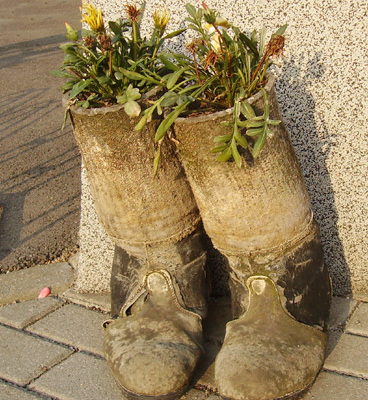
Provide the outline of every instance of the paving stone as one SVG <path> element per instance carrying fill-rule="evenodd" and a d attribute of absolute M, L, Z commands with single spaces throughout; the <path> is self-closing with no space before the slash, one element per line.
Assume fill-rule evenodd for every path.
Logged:
<path fill-rule="evenodd" d="M 45 370 L 50 368 L 73 353 L 73 351 L 67 347 L 37 338 L 23 332 L 17 331 L 11 328 L 0 325 L 0 378 L 10 381 L 22 386 L 26 385 L 33 379 L 41 375 Z"/>
<path fill-rule="evenodd" d="M 0 275 L 0 305 L 4 305 L 19 301 L 33 300 L 37 299 L 40 291 L 45 287 L 51 287 L 52 294 L 58 294 L 67 290 L 72 284 L 74 280 L 74 271 L 70 265 L 64 262 L 57 263 L 39 266 L 34 267 Z"/>
<path fill-rule="evenodd" d="M 46 400 L 51 398 L 32 392 L 28 391 L 25 390 L 25 389 L 17 387 L 13 385 L 3 382 L 0 381 L 0 386 L 1 400 Z"/>
<path fill-rule="evenodd" d="M 334 296 L 332 299 L 329 321 L 329 329 L 334 330 L 338 329 L 342 329 L 346 321 L 357 305 L 359 303 L 353 299 L 349 298 L 340 297 Z"/>
<path fill-rule="evenodd" d="M 358 377 L 368 379 L 368 338 L 342 333 L 333 332 L 329 338 L 327 353 L 328 355 L 324 365 L 324 369 Z"/>
<path fill-rule="evenodd" d="M 323 372 L 318 376 L 316 381 L 303 398 L 303 400 L 366 400 L 368 397 L 368 381 L 361 379 L 327 372 Z"/>
<path fill-rule="evenodd" d="M 102 351 L 103 331 L 101 325 L 104 320 L 108 319 L 108 315 L 103 314 L 74 304 L 67 304 L 34 324 L 29 326 L 26 330 L 46 337 L 56 341 L 71 345 L 81 350 L 89 351 L 99 355 L 103 355 Z"/>
<path fill-rule="evenodd" d="M 7 325 L 20 329 L 22 329 L 28 325 L 35 322 L 51 312 L 62 306 L 65 303 L 59 299 L 51 297 L 40 299 L 32 300 L 0 307 L 0 322 Z"/>
<path fill-rule="evenodd" d="M 360 303 L 358 307 L 353 314 L 346 326 L 346 332 L 347 332 L 368 337 L 368 304 L 366 303 Z"/>
<path fill-rule="evenodd" d="M 56 366 L 37 379 L 29 385 L 30 388 L 54 397 L 65 400 L 123 400 L 124 398 L 113 378 L 106 361 L 89 354 L 81 353 L 75 353 L 62 363 Z"/>
<path fill-rule="evenodd" d="M 354 292 L 354 298 L 359 301 L 368 303 L 368 292 L 366 291 L 364 292 Z"/>
<path fill-rule="evenodd" d="M 195 389 L 191 389 L 184 395 L 179 399 L 182 400 L 220 400 L 222 399 L 218 396 L 210 393 Z"/>
<path fill-rule="evenodd" d="M 111 297 L 110 293 L 81 293 L 77 292 L 74 288 L 71 288 L 62 294 L 62 297 L 74 303 L 88 307 L 93 307 L 105 312 L 111 312 Z"/>

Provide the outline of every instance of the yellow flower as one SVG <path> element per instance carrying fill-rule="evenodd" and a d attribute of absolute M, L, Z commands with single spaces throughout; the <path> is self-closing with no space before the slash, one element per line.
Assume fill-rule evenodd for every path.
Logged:
<path fill-rule="evenodd" d="M 224 28 L 226 28 L 226 29 L 231 27 L 231 24 L 226 20 L 220 17 L 218 17 L 217 19 L 216 17 L 215 25 L 220 26 Z"/>
<path fill-rule="evenodd" d="M 170 14 L 165 7 L 161 13 L 161 9 L 155 10 L 154 15 L 153 13 L 153 18 L 155 26 L 158 30 L 164 30 L 166 27 L 170 19 Z"/>
<path fill-rule="evenodd" d="M 216 53 L 221 53 L 223 49 L 222 48 L 222 39 L 220 35 L 216 32 L 212 37 L 211 40 L 211 44 L 214 49 Z"/>
<path fill-rule="evenodd" d="M 84 18 L 80 21 L 87 23 L 90 27 L 93 32 L 97 33 L 101 33 L 105 31 L 103 18 L 101 9 L 97 9 L 92 5 L 86 3 L 82 5 L 81 12 L 83 8 L 87 12 L 85 13 L 82 12 L 82 17 Z"/>

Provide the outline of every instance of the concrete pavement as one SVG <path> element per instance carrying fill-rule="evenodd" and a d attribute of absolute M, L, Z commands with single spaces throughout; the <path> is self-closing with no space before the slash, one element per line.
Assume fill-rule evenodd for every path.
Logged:
<path fill-rule="evenodd" d="M 76 294 L 72 287 L 75 271 L 69 263 L 56 263 L 49 266 L 39 266 L 29 269 L 0 275 L 0 304 L 7 303 L 0 308 L 0 400 L 33 400 L 38 399 L 69 400 L 120 400 L 124 398 L 116 385 L 103 356 L 101 347 L 103 335 L 101 323 L 109 317 L 109 295 Z M 304 396 L 304 400 L 367 400 L 368 394 L 368 304 L 346 298 L 334 297 L 330 322 L 330 336 L 327 357 L 324 368 L 313 387 Z M 210 313 L 204 325 L 206 356 L 193 383 L 193 388 L 181 399 L 192 400 L 220 400 L 213 377 L 213 362 L 224 336 L 226 323 L 230 318 L 230 303 L 228 298 L 214 298 L 211 303 Z M 45 285 L 52 288 L 51 296 L 38 300 L 36 295 Z"/>
<path fill-rule="evenodd" d="M 78 238 L 80 207 L 80 155 L 69 127 L 62 132 L 63 111 L 61 105 L 61 90 L 62 80 L 49 75 L 49 71 L 57 68 L 62 64 L 63 54 L 58 45 L 66 41 L 64 21 L 68 21 L 74 26 L 80 26 L 79 0 L 22 0 L 15 2 L 0 0 L 0 67 L 1 71 L 0 128 L 0 209 L 2 213 L 0 220 L 0 272 L 27 267 L 56 260 L 66 260 L 78 247 Z"/>

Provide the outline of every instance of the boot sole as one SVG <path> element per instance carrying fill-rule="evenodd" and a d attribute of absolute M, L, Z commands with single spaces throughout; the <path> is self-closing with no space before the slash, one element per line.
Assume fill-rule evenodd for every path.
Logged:
<path fill-rule="evenodd" d="M 175 392 L 156 396 L 146 395 L 135 393 L 130 391 L 124 387 L 117 381 L 116 382 L 126 398 L 130 400 L 173 400 L 178 398 L 185 394 L 185 392 L 189 389 L 189 385 L 187 385 Z"/>
<path fill-rule="evenodd" d="M 267 399 L 270 400 L 300 400 L 313 385 L 316 379 L 316 376 L 314 379 L 303 388 L 299 390 L 290 393 L 273 399 Z M 225 396 L 220 393 L 217 394 L 223 399 L 226 400 L 234 400 L 230 398 Z"/>

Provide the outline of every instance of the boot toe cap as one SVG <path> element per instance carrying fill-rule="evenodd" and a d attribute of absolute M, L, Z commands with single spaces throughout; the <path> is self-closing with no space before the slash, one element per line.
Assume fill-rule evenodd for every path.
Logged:
<path fill-rule="evenodd" d="M 113 360 L 108 360 L 113 373 L 121 388 L 125 391 L 134 395 L 155 397 L 166 396 L 183 391 L 189 383 L 193 371 L 198 361 L 198 355 L 185 346 L 176 346 L 169 343 L 152 344 L 151 346 L 147 343 L 136 343 L 120 354 L 120 356 L 115 356 Z"/>

